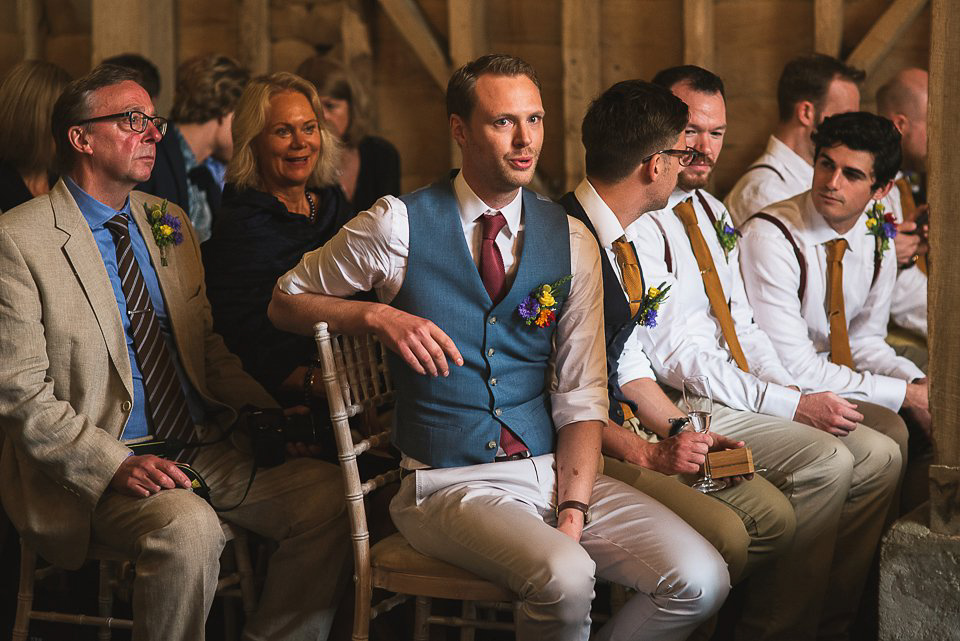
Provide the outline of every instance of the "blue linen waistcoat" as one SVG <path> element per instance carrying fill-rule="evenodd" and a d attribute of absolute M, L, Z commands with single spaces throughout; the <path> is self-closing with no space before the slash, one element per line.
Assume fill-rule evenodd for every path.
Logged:
<path fill-rule="evenodd" d="M 454 341 L 465 361 L 462 367 L 451 364 L 448 378 L 414 374 L 398 355 L 388 352 L 389 365 L 397 391 L 393 441 L 403 453 L 431 467 L 451 467 L 493 462 L 498 449 L 502 424 L 521 438 L 535 457 L 555 450 L 555 435 L 548 390 L 548 364 L 556 323 L 546 328 L 526 325 L 516 310 L 525 297 L 542 284 L 551 284 L 571 274 L 568 221 L 561 207 L 531 191 L 523 189 L 523 244 L 512 286 L 501 302 L 493 307 L 466 243 L 452 182 L 445 180 L 401 197 L 408 211 L 410 237 L 408 263 L 402 287 L 391 304 L 398 309 L 431 320 Z M 557 297 L 557 315 L 559 319 L 570 282 L 561 288 L 564 297 Z"/>

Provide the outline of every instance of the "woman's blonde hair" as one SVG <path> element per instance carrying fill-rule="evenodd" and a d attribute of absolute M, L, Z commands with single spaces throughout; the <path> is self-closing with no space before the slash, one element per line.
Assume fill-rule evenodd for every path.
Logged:
<path fill-rule="evenodd" d="M 54 166 L 54 150 L 51 117 L 56 100 L 71 79 L 68 73 L 57 65 L 42 61 L 25 61 L 17 64 L 7 74 L 0 85 L 0 160 L 23 172 L 51 171 Z"/>
<path fill-rule="evenodd" d="M 346 101 L 349 107 L 349 122 L 342 141 L 349 146 L 356 147 L 369 133 L 368 104 L 366 94 L 357 80 L 341 63 L 328 57 L 314 56 L 302 62 L 296 71 L 299 75 L 313 83 L 319 95 Z"/>
<path fill-rule="evenodd" d="M 256 77 L 248 83 L 236 106 L 232 127 L 234 154 L 228 165 L 226 179 L 240 189 L 248 188 L 263 189 L 261 172 L 252 145 L 254 140 L 264 130 L 271 99 L 278 94 L 290 91 L 298 92 L 304 95 L 310 103 L 317 118 L 321 136 L 321 146 L 317 165 L 306 186 L 316 188 L 336 184 L 340 160 L 340 148 L 336 138 L 325 125 L 319 96 L 312 84 L 295 74 L 287 72 L 277 72 L 264 76 Z"/>

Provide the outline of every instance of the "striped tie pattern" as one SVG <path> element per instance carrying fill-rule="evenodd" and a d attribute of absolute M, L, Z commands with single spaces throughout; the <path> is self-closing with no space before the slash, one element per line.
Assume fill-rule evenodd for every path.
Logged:
<path fill-rule="evenodd" d="M 118 214 L 104 224 L 115 239 L 118 268 L 132 333 L 134 350 L 142 375 L 155 436 L 159 439 L 174 440 L 185 443 L 191 438 L 194 428 L 180 381 L 160 329 L 160 325 L 131 246 L 127 215 Z M 181 457 L 179 452 L 171 455 L 175 458 Z"/>

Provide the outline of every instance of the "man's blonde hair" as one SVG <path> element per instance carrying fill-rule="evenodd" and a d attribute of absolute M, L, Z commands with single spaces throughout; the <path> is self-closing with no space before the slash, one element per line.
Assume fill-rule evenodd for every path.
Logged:
<path fill-rule="evenodd" d="M 340 147 L 335 137 L 324 124 L 322 109 L 317 91 L 311 83 L 295 74 L 287 72 L 278 72 L 255 78 L 248 83 L 236 106 L 232 127 L 234 154 L 228 166 L 226 180 L 240 189 L 248 188 L 263 189 L 262 175 L 252 145 L 255 138 L 263 132 L 271 99 L 278 94 L 291 91 L 300 93 L 306 97 L 316 116 L 321 134 L 321 145 L 317 166 L 307 182 L 307 186 L 316 188 L 335 184 L 340 162 Z"/>

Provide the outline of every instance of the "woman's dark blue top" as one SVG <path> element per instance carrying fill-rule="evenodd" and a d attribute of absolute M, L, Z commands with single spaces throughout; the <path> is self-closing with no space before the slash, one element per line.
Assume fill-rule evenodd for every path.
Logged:
<path fill-rule="evenodd" d="M 275 329 L 267 317 L 267 309 L 276 280 L 298 263 L 303 254 L 321 246 L 355 215 L 338 186 L 311 191 L 317 206 L 316 220 L 312 223 L 306 216 L 289 212 L 279 200 L 270 194 L 253 189 L 239 190 L 227 183 L 215 221 L 212 237 L 201 246 L 206 276 L 207 294 L 212 306 L 215 331 L 222 335 L 228 348 L 240 358 L 244 368 L 284 406 L 302 402 L 302 393 L 281 392 L 280 385 L 295 368 L 313 360 L 316 350 L 313 338 Z"/>

